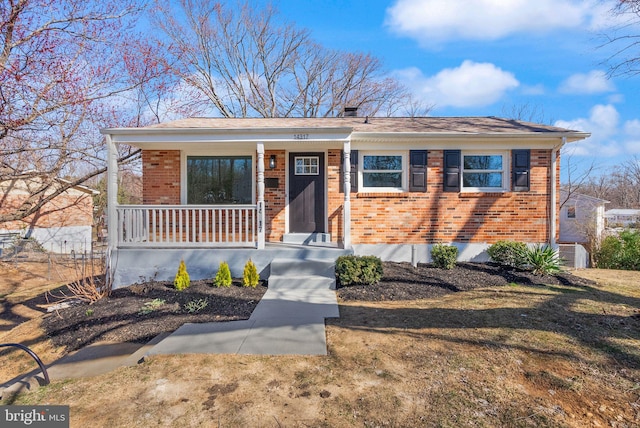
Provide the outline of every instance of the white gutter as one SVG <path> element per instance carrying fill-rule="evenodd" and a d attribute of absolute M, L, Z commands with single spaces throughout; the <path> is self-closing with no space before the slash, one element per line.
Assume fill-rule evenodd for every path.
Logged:
<path fill-rule="evenodd" d="M 552 248 L 557 249 L 556 235 L 557 229 L 556 225 L 557 209 L 557 205 L 556 201 L 557 197 L 557 189 L 556 185 L 557 177 L 557 157 L 558 151 L 567 141 L 566 137 L 562 137 L 562 143 L 552 149 L 551 158 L 550 196 L 551 201 L 550 210 L 550 214 L 549 243 Z"/>

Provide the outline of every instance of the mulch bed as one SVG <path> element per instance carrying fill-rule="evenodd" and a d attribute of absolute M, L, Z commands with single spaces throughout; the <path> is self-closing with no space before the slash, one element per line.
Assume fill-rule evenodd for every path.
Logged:
<path fill-rule="evenodd" d="M 493 263 L 458 263 L 454 269 L 449 270 L 436 268 L 427 264 L 420 264 L 414 268 L 410 263 L 394 263 L 386 262 L 384 266 L 384 275 L 381 281 L 374 285 L 362 285 L 342 287 L 337 290 L 340 299 L 346 301 L 383 301 L 423 299 L 437 297 L 454 292 L 467 291 L 477 288 L 515 284 L 533 286 L 553 285 L 590 286 L 593 282 L 564 272 L 554 275 L 535 275 L 530 272 L 520 270 L 505 268 Z"/>
<path fill-rule="evenodd" d="M 44 330 L 56 346 L 64 346 L 69 352 L 98 341 L 129 342 L 145 343 L 161 333 L 174 331 L 185 323 L 230 321 L 248 319 L 266 290 L 266 284 L 261 284 L 256 288 L 243 287 L 237 282 L 229 288 L 218 288 L 211 286 L 211 280 L 196 280 L 185 290 L 177 293 L 171 282 L 148 282 L 114 290 L 110 296 L 91 305 L 83 303 L 59 310 L 46 316 L 43 321 Z M 494 264 L 460 263 L 452 270 L 437 269 L 428 265 L 420 265 L 415 268 L 407 263 L 384 263 L 384 278 L 376 285 L 338 287 L 337 294 L 340 301 L 366 301 L 411 300 L 437 297 L 448 293 L 472 290 L 476 288 L 514 284 L 535 286 L 556 285 L 590 286 L 591 282 L 567 273 L 555 275 L 536 276 L 528 272 L 505 269 Z M 207 305 L 193 313 L 188 310 L 205 300 Z"/>
<path fill-rule="evenodd" d="M 228 321 L 248 319 L 265 292 L 267 287 L 263 283 L 254 288 L 241 286 L 237 280 L 230 288 L 218 288 L 211 285 L 211 280 L 193 280 L 190 287 L 179 292 L 174 289 L 172 282 L 154 281 L 113 290 L 109 297 L 100 300 L 91 305 L 83 303 L 53 312 L 43 319 L 43 328 L 56 346 L 64 346 L 69 352 L 98 341 L 127 342 L 145 343 L 161 333 L 174 331 L 185 323 L 197 323 Z M 205 300 L 207 305 L 196 311 L 198 304 L 202 305 Z"/>

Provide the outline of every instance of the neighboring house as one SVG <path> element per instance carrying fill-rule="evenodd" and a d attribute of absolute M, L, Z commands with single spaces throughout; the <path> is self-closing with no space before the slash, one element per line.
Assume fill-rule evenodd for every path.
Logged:
<path fill-rule="evenodd" d="M 640 228 L 640 209 L 612 209 L 605 212 L 606 223 L 607 228 Z"/>
<path fill-rule="evenodd" d="M 350 116 L 338 118 L 278 118 L 252 119 L 190 118 L 142 128 L 103 129 L 109 152 L 109 219 L 109 247 L 114 286 L 130 284 L 145 276 L 172 277 L 181 258 L 185 259 L 191 275 L 209 277 L 222 259 L 229 262 L 235 276 L 249 256 L 265 274 L 271 260 L 286 248 L 300 248 L 295 257 L 312 257 L 312 245 L 345 249 L 360 254 L 378 255 L 384 260 L 429 262 L 430 246 L 436 243 L 455 244 L 459 249 L 459 260 L 487 260 L 486 248 L 495 241 L 507 239 L 555 245 L 558 238 L 559 182 L 559 151 L 563 144 L 587 138 L 588 133 L 494 117 L 363 118 Z M 120 143 L 142 148 L 143 176 L 143 205 L 117 205 L 117 147 Z"/>
<path fill-rule="evenodd" d="M 609 201 L 582 194 L 576 193 L 569 194 L 565 189 L 561 189 L 561 195 L 562 207 L 560 213 L 560 234 L 559 241 L 562 243 L 571 243 L 590 244 L 593 239 L 597 242 L 601 239 L 605 226 L 605 206 Z"/>
<path fill-rule="evenodd" d="M 31 238 L 37 241 L 45 250 L 56 253 L 65 253 L 90 251 L 92 242 L 93 216 L 93 198 L 98 192 L 84 186 L 73 186 L 45 204 L 34 214 L 24 219 L 0 224 L 0 235 L 5 237 L 26 238 Z M 40 187 L 39 177 L 33 178 L 24 178 L 0 182 L 0 212 L 13 212 L 31 193 L 31 189 Z M 6 238 L 3 243 L 5 247 L 11 243 Z M 59 178 L 58 182 L 66 182 Z"/>

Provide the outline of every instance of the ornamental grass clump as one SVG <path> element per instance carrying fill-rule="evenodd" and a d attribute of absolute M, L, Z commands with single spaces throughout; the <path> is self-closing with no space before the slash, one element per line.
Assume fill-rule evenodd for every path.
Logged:
<path fill-rule="evenodd" d="M 230 269 L 228 263 L 223 261 L 219 265 L 219 269 L 214 279 L 214 285 L 217 287 L 230 287 L 232 283 L 232 279 Z"/>
<path fill-rule="evenodd" d="M 458 252 L 458 248 L 452 245 L 438 244 L 434 244 L 431 250 L 431 256 L 433 264 L 435 267 L 449 270 L 455 268 Z"/>
<path fill-rule="evenodd" d="M 258 284 L 260 279 L 257 269 L 256 265 L 255 265 L 250 258 L 244 266 L 243 275 L 243 286 L 247 287 L 251 287 L 255 288 Z"/>
<path fill-rule="evenodd" d="M 176 290 L 181 291 L 185 289 L 190 286 L 190 279 L 186 267 L 184 260 L 181 260 L 178 270 L 174 280 L 174 286 Z"/>
<path fill-rule="evenodd" d="M 524 261 L 526 268 L 536 275 L 551 274 L 559 272 L 562 261 L 557 250 L 547 245 L 536 245 L 535 247 L 527 248 L 524 254 Z"/>

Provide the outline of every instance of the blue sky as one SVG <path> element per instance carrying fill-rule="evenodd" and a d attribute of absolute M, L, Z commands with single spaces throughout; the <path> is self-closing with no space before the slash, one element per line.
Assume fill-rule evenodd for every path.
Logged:
<path fill-rule="evenodd" d="M 620 24 L 607 13 L 613 3 L 607 0 L 410 0 L 381 1 L 377 0 L 324 1 L 278 0 L 274 3 L 284 18 L 310 30 L 313 38 L 328 47 L 345 50 L 368 52 L 381 59 L 389 72 L 411 88 L 416 96 L 435 106 L 430 114 L 436 116 L 510 116 L 514 110 L 527 105 L 537 121 L 592 133 L 592 137 L 586 141 L 569 145 L 572 151 L 571 162 L 583 169 L 594 161 L 600 172 L 633 156 L 640 156 L 640 104 L 638 98 L 639 76 L 606 79 L 607 66 L 603 64 L 608 49 L 596 49 L 601 42 L 599 35 Z M 635 26 L 635 34 L 640 34 L 640 26 Z"/>

